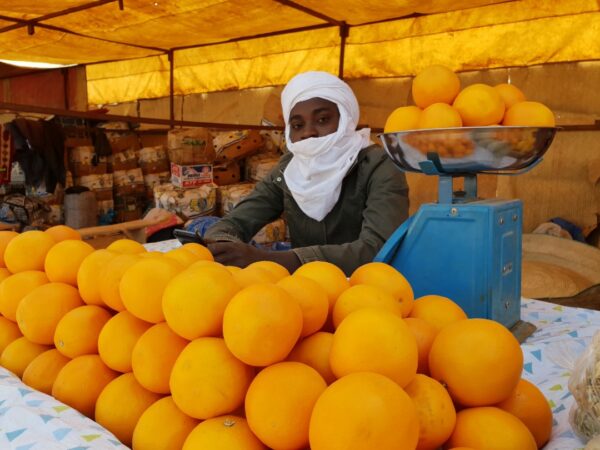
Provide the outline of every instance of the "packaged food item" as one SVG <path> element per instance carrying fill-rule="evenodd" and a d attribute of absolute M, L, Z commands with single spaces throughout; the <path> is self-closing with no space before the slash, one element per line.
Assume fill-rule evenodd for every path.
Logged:
<path fill-rule="evenodd" d="M 161 173 L 169 170 L 170 168 L 168 155 L 166 149 L 162 146 L 156 146 L 154 147 L 146 147 L 139 150 L 138 155 L 138 161 L 144 175 L 154 173 Z"/>
<path fill-rule="evenodd" d="M 239 131 L 233 131 L 225 133 L 221 133 L 214 138 L 213 142 L 216 154 L 216 161 L 233 160 L 249 157 L 259 152 L 264 146 L 264 139 L 258 130 L 241 130 Z"/>
<path fill-rule="evenodd" d="M 114 171 L 129 170 L 134 169 L 138 167 L 138 163 L 136 154 L 135 150 L 131 149 L 127 149 L 121 152 L 115 153 L 112 156 L 112 166 Z"/>
<path fill-rule="evenodd" d="M 215 158 L 215 151 L 212 145 L 212 136 L 209 130 L 205 128 L 176 128 L 169 131 L 167 136 L 168 146 L 168 154 L 170 162 L 181 165 L 208 164 L 212 163 Z"/>
<path fill-rule="evenodd" d="M 280 156 L 276 154 L 262 153 L 253 156 L 246 159 L 245 170 L 245 180 L 258 182 L 265 178 L 278 163 Z"/>
<path fill-rule="evenodd" d="M 134 194 L 145 195 L 145 188 L 143 174 L 141 168 L 135 168 L 135 169 L 115 171 L 113 174 L 114 180 L 115 194 L 120 195 L 129 195 Z"/>
<path fill-rule="evenodd" d="M 263 227 L 252 239 L 255 243 L 260 244 L 270 244 L 276 242 L 285 241 L 286 229 L 286 224 L 284 219 L 280 218 L 275 221 L 268 224 Z"/>
<path fill-rule="evenodd" d="M 236 161 L 224 161 L 213 166 L 213 180 L 217 185 L 222 186 L 238 183 L 241 181 L 241 171 L 240 164 Z"/>
<path fill-rule="evenodd" d="M 597 332 L 594 336 L 590 345 L 576 361 L 569 380 L 568 386 L 570 391 L 575 399 L 570 411 L 569 420 L 573 430 L 577 436 L 585 442 L 587 442 L 595 437 L 600 435 L 600 332 Z"/>
<path fill-rule="evenodd" d="M 109 200 L 113 200 L 113 174 L 102 174 L 100 175 L 88 175 L 75 178 L 75 185 L 78 185 L 86 187 L 94 192 L 97 201 Z"/>
<path fill-rule="evenodd" d="M 196 188 L 186 189 L 178 188 L 169 183 L 160 185 L 154 187 L 154 194 L 156 207 L 165 209 L 175 213 L 186 220 L 197 216 L 214 214 L 217 202 L 217 186 L 213 184 L 206 184 Z"/>
<path fill-rule="evenodd" d="M 200 186 L 204 184 L 212 183 L 213 179 L 213 169 L 211 164 L 182 165 L 171 163 L 171 183 L 177 187 L 182 188 L 190 188 Z"/>
<path fill-rule="evenodd" d="M 146 194 L 148 198 L 153 199 L 154 197 L 154 187 L 162 184 L 169 183 L 171 176 L 170 170 L 165 172 L 157 173 L 153 173 L 144 175 L 144 183 L 146 190 Z"/>
<path fill-rule="evenodd" d="M 230 212 L 237 204 L 252 192 L 256 184 L 251 182 L 245 182 L 243 183 L 233 184 L 231 185 L 219 187 L 219 215 L 223 216 Z"/>

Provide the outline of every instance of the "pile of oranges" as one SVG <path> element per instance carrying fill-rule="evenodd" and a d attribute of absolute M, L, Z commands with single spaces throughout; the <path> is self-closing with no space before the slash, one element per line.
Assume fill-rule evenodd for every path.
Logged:
<path fill-rule="evenodd" d="M 412 82 L 412 96 L 416 106 L 406 106 L 398 108 L 388 117 L 384 129 L 386 133 L 406 130 L 440 128 L 491 126 L 496 125 L 550 127 L 555 126 L 554 113 L 542 103 L 527 100 L 523 92 L 514 85 L 505 83 L 492 86 L 480 83 L 470 85 L 461 90 L 461 82 L 457 75 L 447 67 L 435 64 L 418 73 Z"/>
<path fill-rule="evenodd" d="M 338 267 L 326 262 L 310 262 L 291 274 L 276 262 L 260 261 L 243 269 L 216 264 L 207 248 L 192 243 L 163 254 L 150 252 L 134 241 L 120 240 L 98 251 L 81 240 L 77 232 L 61 225 L 46 231 L 0 232 L 0 364 L 20 377 L 24 383 L 53 396 L 101 424 L 134 450 L 159 449 L 282 449 L 338 450 L 352 448 L 387 450 L 452 448 L 536 450 L 549 439 L 553 419 L 545 397 L 533 384 L 521 379 L 523 356 L 518 342 L 505 328 L 493 321 L 467 318 L 462 309 L 448 298 L 432 295 L 415 299 L 408 281 L 391 266 L 376 262 L 360 266 L 348 279 Z"/>

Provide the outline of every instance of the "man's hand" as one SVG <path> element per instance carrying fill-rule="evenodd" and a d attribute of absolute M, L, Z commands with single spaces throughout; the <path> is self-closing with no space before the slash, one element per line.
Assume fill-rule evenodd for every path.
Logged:
<path fill-rule="evenodd" d="M 225 265 L 231 265 L 243 268 L 254 262 L 265 260 L 272 261 L 280 264 L 287 268 L 291 273 L 297 269 L 301 264 L 299 259 L 293 251 L 270 251 L 262 250 L 248 244 L 236 242 L 215 242 L 208 244 L 208 248 L 214 256 L 215 261 Z"/>
<path fill-rule="evenodd" d="M 265 256 L 266 252 L 248 244 L 237 242 L 216 242 L 208 245 L 208 249 L 211 251 L 216 262 L 226 265 L 231 265 L 239 267 L 245 267 L 254 262 L 267 259 Z"/>

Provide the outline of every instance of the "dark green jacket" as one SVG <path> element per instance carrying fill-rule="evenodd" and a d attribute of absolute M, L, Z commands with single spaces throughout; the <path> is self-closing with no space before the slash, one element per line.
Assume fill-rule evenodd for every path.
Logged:
<path fill-rule="evenodd" d="M 361 150 L 355 163 L 344 179 L 338 203 L 320 223 L 309 217 L 299 208 L 285 182 L 283 172 L 293 155 L 289 153 L 284 154 L 277 165 L 266 178 L 257 184 L 253 192 L 243 200 L 223 219 L 208 230 L 206 237 L 210 239 L 248 242 L 265 225 L 283 215 L 289 228 L 292 247 L 302 263 L 318 260 L 328 261 L 336 265 L 349 275 L 359 266 L 372 260 L 393 231 L 408 217 L 408 188 L 404 174 L 396 168 L 380 146 L 373 145 Z"/>

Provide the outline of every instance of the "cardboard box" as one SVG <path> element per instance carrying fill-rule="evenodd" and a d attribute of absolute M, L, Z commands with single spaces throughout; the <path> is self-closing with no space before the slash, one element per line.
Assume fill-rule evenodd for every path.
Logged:
<path fill-rule="evenodd" d="M 182 165 L 171 163 L 171 183 L 175 186 L 181 188 L 192 188 L 213 182 L 213 170 L 211 164 Z"/>

